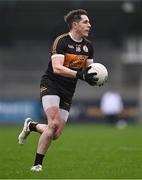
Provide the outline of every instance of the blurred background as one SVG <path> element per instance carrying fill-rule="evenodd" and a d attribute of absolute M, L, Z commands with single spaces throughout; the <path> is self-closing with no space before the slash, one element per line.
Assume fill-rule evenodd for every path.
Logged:
<path fill-rule="evenodd" d="M 21 123 L 28 116 L 40 120 L 44 119 L 44 114 L 41 105 L 39 91 L 40 78 L 47 66 L 50 59 L 51 46 L 53 41 L 56 36 L 68 31 L 65 23 L 63 17 L 68 11 L 79 8 L 87 10 L 89 15 L 90 21 L 92 25 L 92 30 L 89 39 L 93 42 L 95 53 L 95 61 L 102 63 L 107 67 L 109 74 L 107 83 L 102 87 L 91 87 L 84 82 L 79 81 L 73 101 L 73 103 L 70 114 L 70 122 L 88 122 L 105 123 L 105 113 L 101 108 L 101 103 L 103 95 L 107 92 L 114 91 L 118 93 L 122 99 L 123 107 L 117 114 L 120 121 L 127 123 L 139 123 L 142 119 L 142 0 L 110 0 L 74 0 L 70 1 L 52 0 L 0 0 L 0 123 Z M 110 105 L 113 107 L 115 103 L 113 100 Z"/>

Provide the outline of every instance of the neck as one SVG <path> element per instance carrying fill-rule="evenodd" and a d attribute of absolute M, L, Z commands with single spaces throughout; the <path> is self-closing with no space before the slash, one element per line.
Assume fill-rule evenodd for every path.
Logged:
<path fill-rule="evenodd" d="M 80 42 L 84 39 L 82 37 L 75 32 L 71 31 L 70 30 L 69 34 L 72 39 L 77 42 Z"/>

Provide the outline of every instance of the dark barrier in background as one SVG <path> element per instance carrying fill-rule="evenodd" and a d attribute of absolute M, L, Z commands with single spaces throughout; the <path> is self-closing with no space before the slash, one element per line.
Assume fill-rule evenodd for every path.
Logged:
<path fill-rule="evenodd" d="M 87 100 L 89 101 L 83 100 L 79 100 L 81 101 L 75 101 L 72 106 L 71 109 L 69 118 L 69 122 L 83 122 L 88 123 L 106 123 L 105 115 L 101 112 L 100 107 L 100 103 L 99 101 Z M 139 121 L 138 117 L 139 111 L 138 105 L 136 101 L 130 101 L 126 100 L 128 101 L 124 101 L 124 109 L 121 114 L 118 115 L 118 120 L 124 120 L 128 123 L 134 123 Z"/>
<path fill-rule="evenodd" d="M 1 100 L 0 103 L 0 123 L 19 123 L 23 122 L 23 119 L 27 118 L 25 117 L 30 117 L 34 119 L 41 119 L 41 107 L 40 103 L 36 100 Z"/>

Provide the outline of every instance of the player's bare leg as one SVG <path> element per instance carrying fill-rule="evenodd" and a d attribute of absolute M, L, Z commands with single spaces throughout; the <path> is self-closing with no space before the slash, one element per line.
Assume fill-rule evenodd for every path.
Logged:
<path fill-rule="evenodd" d="M 44 132 L 48 125 L 46 124 L 37 124 L 36 128 L 38 133 L 42 134 Z"/>
<path fill-rule="evenodd" d="M 44 156 L 48 149 L 53 139 L 57 139 L 59 137 L 63 130 L 65 125 L 65 121 L 61 118 L 60 109 L 57 107 L 51 107 L 46 111 L 46 115 L 48 119 L 48 125 L 42 134 L 41 134 L 38 145 L 37 150 L 34 166 L 30 169 L 33 171 L 38 171 L 37 169 L 38 165 L 42 165 L 42 163 Z M 40 171 L 42 170 L 42 166 L 40 166 Z"/>
<path fill-rule="evenodd" d="M 58 107 L 54 107 L 47 110 L 48 121 L 48 125 L 44 132 L 42 134 L 39 140 L 37 151 L 37 153 L 45 154 L 52 140 L 56 138 L 53 136 L 57 135 L 55 136 L 60 136 L 60 135 L 63 130 L 65 125 L 65 121 L 61 119 L 60 114 L 59 108 Z"/>

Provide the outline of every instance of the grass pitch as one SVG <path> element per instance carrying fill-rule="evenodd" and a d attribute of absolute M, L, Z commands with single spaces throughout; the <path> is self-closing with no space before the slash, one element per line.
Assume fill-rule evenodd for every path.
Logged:
<path fill-rule="evenodd" d="M 35 133 L 31 134 L 25 144 L 21 146 L 17 144 L 17 139 L 18 135 L 21 130 L 21 126 L 4 127 L 0 127 L 0 178 L 3 179 L 72 179 L 137 179 L 142 179 L 142 127 L 137 125 L 125 127 L 127 129 L 119 130 L 114 127 L 103 126 L 99 125 L 73 125 L 69 124 L 65 129 L 62 135 L 59 140 L 54 141 L 48 152 L 48 153 L 44 160 L 43 164 L 44 164 L 42 172 L 31 172 L 30 169 L 34 160 L 39 135 Z"/>

